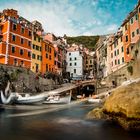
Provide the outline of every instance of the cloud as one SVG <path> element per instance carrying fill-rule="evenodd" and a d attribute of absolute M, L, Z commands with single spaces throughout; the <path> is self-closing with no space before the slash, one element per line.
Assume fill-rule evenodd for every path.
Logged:
<path fill-rule="evenodd" d="M 123 15 L 127 13 L 127 9 L 131 6 L 132 8 L 132 3 L 129 3 L 128 7 L 125 6 L 126 2 L 119 0 L 117 2 L 114 0 L 23 0 L 25 1 L 17 0 L 12 0 L 4 1 L 6 0 L 1 0 L 0 3 L 0 10 L 2 10 L 6 8 L 13 8 L 18 10 L 20 15 L 26 18 L 31 21 L 36 20 L 40 21 L 42 24 L 46 32 L 51 32 L 59 36 L 64 36 L 62 35 L 66 34 L 70 36 L 75 36 L 80 35 L 107 34 L 116 30 L 120 23 L 123 17 Z M 120 11 L 123 13 L 121 17 L 120 15 Z M 125 9 L 122 8 L 121 3 L 123 4 L 124 8 Z M 119 10 L 119 6 L 121 6 L 121 10 Z M 135 1 L 137 0 L 132 0 Z"/>

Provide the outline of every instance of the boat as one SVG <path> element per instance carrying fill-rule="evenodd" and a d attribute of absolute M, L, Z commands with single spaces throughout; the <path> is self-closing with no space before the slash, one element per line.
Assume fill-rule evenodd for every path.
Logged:
<path fill-rule="evenodd" d="M 48 96 L 44 102 L 42 103 L 49 104 L 66 104 L 70 103 L 71 99 L 71 94 L 66 95 L 68 94 L 64 95 L 66 96 L 63 95 L 63 96 L 59 94 L 57 95 L 52 95 Z"/>
<path fill-rule="evenodd" d="M 90 103 L 101 103 L 103 101 L 101 99 L 97 99 L 89 98 L 88 101 Z"/>
<path fill-rule="evenodd" d="M 10 94 L 7 98 L 4 94 L 2 90 L 0 94 L 1 94 L 1 100 L 2 104 L 12 104 L 16 99 L 16 93 L 10 93 Z"/>
<path fill-rule="evenodd" d="M 43 102 L 45 99 L 44 95 L 40 94 L 41 95 L 32 95 L 32 96 L 28 94 L 25 94 L 24 98 L 22 95 L 18 94 L 17 93 L 17 98 L 15 102 L 15 103 L 20 104 L 34 104 Z"/>
<path fill-rule="evenodd" d="M 16 93 L 12 93 L 10 89 L 10 81 L 9 82 L 8 80 L 7 85 L 5 89 L 3 93 L 2 89 L 0 92 L 1 102 L 3 104 L 12 104 L 16 98 Z"/>

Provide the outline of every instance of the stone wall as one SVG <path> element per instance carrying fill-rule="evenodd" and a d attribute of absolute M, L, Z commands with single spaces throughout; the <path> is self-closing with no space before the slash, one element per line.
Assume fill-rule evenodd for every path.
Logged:
<path fill-rule="evenodd" d="M 17 79 L 12 81 L 13 89 L 11 90 L 13 90 L 20 93 L 35 93 L 39 92 L 48 91 L 59 87 L 62 85 L 59 85 L 59 86 L 55 84 L 57 82 L 55 82 L 51 79 L 45 79 L 41 77 L 39 77 L 39 76 L 28 69 L 20 67 L 16 67 L 7 65 L 0 64 L 0 76 L 3 77 L 4 77 L 5 73 L 4 75 L 5 71 L 8 75 L 11 75 L 11 73 L 15 73 L 13 74 L 15 75 L 11 76 Z M 5 81 L 7 80 L 3 78 L 3 82 L 1 78 L 0 80 L 0 84 L 2 85 Z M 0 87 L 1 88 L 3 86 Z"/>

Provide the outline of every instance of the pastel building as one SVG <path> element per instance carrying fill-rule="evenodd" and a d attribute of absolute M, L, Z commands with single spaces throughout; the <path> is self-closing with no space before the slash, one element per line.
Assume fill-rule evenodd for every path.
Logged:
<path fill-rule="evenodd" d="M 43 40 L 42 35 L 43 31 L 42 24 L 39 22 L 35 20 L 35 21 L 32 22 L 32 57 L 31 66 L 31 70 L 36 73 L 42 72 L 42 60 L 43 62 L 42 57 L 42 48 L 43 50 L 42 42 Z"/>
<path fill-rule="evenodd" d="M 22 66 L 28 68 L 32 67 L 31 66 L 31 55 L 32 37 L 32 24 L 27 20 L 22 17 L 19 16 L 17 11 L 12 9 L 7 9 L 0 13 L 0 63 L 5 64 L 13 65 L 18 66 Z"/>
<path fill-rule="evenodd" d="M 82 48 L 78 47 L 80 46 L 74 45 L 68 48 L 67 49 L 67 53 L 66 58 L 67 66 L 66 71 L 70 73 L 70 77 L 73 79 L 82 79 L 83 77 L 84 62 L 84 58 Z"/>
<path fill-rule="evenodd" d="M 110 52 L 111 60 L 111 68 L 112 72 L 113 72 L 119 69 L 125 65 L 124 50 L 124 46 L 123 41 L 122 37 L 123 39 L 122 32 L 123 31 L 119 31 L 115 36 L 114 34 L 114 40 L 112 44 L 111 45 L 111 54 Z"/>

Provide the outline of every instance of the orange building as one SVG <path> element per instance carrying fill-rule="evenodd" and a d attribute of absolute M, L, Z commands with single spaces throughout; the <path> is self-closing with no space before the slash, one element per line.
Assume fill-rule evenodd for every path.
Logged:
<path fill-rule="evenodd" d="M 7 10 L 3 10 L 3 11 L 0 15 L 1 22 L 0 23 L 0 63 L 19 66 L 24 66 L 28 68 L 32 67 L 31 66 L 31 55 L 32 37 L 32 24 L 24 18 L 20 17 L 19 16 L 17 11 L 12 9 L 5 9 Z"/>
<path fill-rule="evenodd" d="M 132 52 L 135 44 L 139 41 L 140 37 L 140 1 L 138 4 L 132 12 L 131 11 L 127 17 L 127 19 L 125 19 L 122 25 L 123 31 L 123 38 L 124 48 L 124 52 L 125 62 L 129 62 L 131 61 L 133 57 Z"/>
<path fill-rule="evenodd" d="M 41 72 L 44 73 L 49 72 L 47 71 L 51 72 L 54 72 L 54 48 L 52 43 L 47 40 L 43 40 L 42 43 L 42 67 Z"/>

